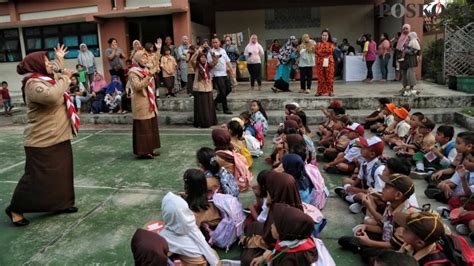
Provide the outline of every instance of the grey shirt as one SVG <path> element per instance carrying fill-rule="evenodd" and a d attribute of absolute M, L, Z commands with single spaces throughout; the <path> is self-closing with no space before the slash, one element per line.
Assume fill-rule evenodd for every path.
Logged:
<path fill-rule="evenodd" d="M 116 65 L 120 65 L 122 69 L 123 68 L 122 61 L 120 57 L 121 54 L 125 55 L 122 50 L 121 48 L 116 48 L 115 56 L 112 60 L 108 60 L 109 66 L 110 69 L 114 69 L 115 64 Z M 111 48 L 107 48 L 105 51 L 106 56 L 108 57 L 112 54 L 112 50 Z"/>

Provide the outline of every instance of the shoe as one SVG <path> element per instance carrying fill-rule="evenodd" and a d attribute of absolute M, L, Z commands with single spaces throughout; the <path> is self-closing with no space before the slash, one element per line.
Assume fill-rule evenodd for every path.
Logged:
<path fill-rule="evenodd" d="M 432 175 L 429 172 L 416 170 L 410 173 L 410 177 L 413 179 L 426 179 L 424 178 L 429 177 Z"/>
<path fill-rule="evenodd" d="M 462 235 L 468 235 L 470 232 L 469 227 L 464 224 L 457 224 L 455 228 L 457 232 L 458 233 Z"/>
<path fill-rule="evenodd" d="M 359 253 L 361 250 L 361 245 L 359 241 L 356 237 L 350 236 L 346 236 L 339 238 L 338 243 L 344 249 L 352 251 L 354 253 Z"/>
<path fill-rule="evenodd" d="M 316 149 L 318 153 L 325 153 L 323 152 L 327 149 L 323 146 L 319 146 L 321 147 L 317 147 L 317 149 Z"/>
<path fill-rule="evenodd" d="M 345 198 L 347 195 L 347 194 L 344 188 L 342 187 L 336 187 L 334 190 L 335 194 L 339 196 L 340 198 L 345 199 Z"/>
<path fill-rule="evenodd" d="M 193 94 L 189 94 L 189 96 L 188 94 L 189 98 L 194 98 Z"/>
<path fill-rule="evenodd" d="M 242 262 L 235 260 L 224 259 L 220 261 L 222 266 L 240 266 Z"/>
<path fill-rule="evenodd" d="M 142 155 L 137 158 L 141 159 L 154 159 L 154 156 L 152 154 L 148 154 L 146 155 Z"/>
<path fill-rule="evenodd" d="M 354 203 L 349 206 L 349 210 L 353 213 L 356 214 L 361 213 L 363 206 L 359 203 L 355 202 L 357 203 Z"/>
<path fill-rule="evenodd" d="M 435 200 L 440 202 L 443 203 L 448 204 L 448 199 L 446 199 L 444 193 L 442 192 L 440 192 L 436 194 L 435 193 L 434 198 Z"/>
<path fill-rule="evenodd" d="M 230 114 L 228 115 L 233 114 L 230 110 L 226 110 L 222 113 L 226 114 Z"/>
<path fill-rule="evenodd" d="M 31 222 L 25 218 L 24 218 L 21 220 L 13 223 L 12 212 L 9 205 L 5 210 L 5 212 L 10 219 L 13 224 L 18 227 L 23 226 L 25 226 L 29 224 Z"/>
<path fill-rule="evenodd" d="M 78 212 L 78 208 L 73 206 L 71 207 L 69 207 L 69 208 L 54 212 L 57 214 L 68 213 L 74 213 Z"/>
<path fill-rule="evenodd" d="M 444 206 L 441 206 L 436 209 L 436 210 L 440 215 L 442 218 L 447 219 L 449 218 L 450 209 Z"/>
<path fill-rule="evenodd" d="M 429 188 L 424 191 L 424 192 L 427 197 L 431 199 L 434 199 L 436 195 L 442 193 L 441 190 L 440 190 L 436 188 Z"/>
<path fill-rule="evenodd" d="M 158 151 L 155 152 L 154 151 L 151 155 L 155 157 L 158 156 L 160 156 L 160 152 Z"/>

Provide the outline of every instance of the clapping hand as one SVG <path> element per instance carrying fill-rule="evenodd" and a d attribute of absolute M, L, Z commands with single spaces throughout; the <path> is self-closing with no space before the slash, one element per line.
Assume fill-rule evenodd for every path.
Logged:
<path fill-rule="evenodd" d="M 59 59 L 63 59 L 64 57 L 69 51 L 67 51 L 67 47 L 63 46 L 65 45 L 63 44 L 60 45 L 58 42 L 57 47 L 54 48 L 54 53 L 56 58 Z"/>
<path fill-rule="evenodd" d="M 157 38 L 157 40 L 155 44 L 155 46 L 158 52 L 159 50 L 160 52 L 162 45 L 162 40 L 161 38 Z"/>

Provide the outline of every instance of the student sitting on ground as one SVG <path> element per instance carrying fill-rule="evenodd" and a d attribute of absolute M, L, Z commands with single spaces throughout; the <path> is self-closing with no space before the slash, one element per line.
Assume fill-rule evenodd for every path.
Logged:
<path fill-rule="evenodd" d="M 285 116 L 292 115 L 297 115 L 301 120 L 303 124 L 305 131 L 304 129 L 304 134 L 311 135 L 311 131 L 308 126 L 306 113 L 304 111 L 297 103 L 293 102 L 294 103 L 286 104 L 285 107 Z"/>
<path fill-rule="evenodd" d="M 298 190 L 302 201 L 308 204 L 314 204 L 315 197 L 313 192 L 315 187 L 307 173 L 305 169 L 305 164 L 299 155 L 293 154 L 286 154 L 283 158 L 282 163 L 284 171 L 288 174 L 294 177 L 298 186 Z"/>
<path fill-rule="evenodd" d="M 268 117 L 260 101 L 254 100 L 250 102 L 250 106 L 251 118 L 254 122 L 254 125 L 261 124 L 262 128 L 263 135 L 266 136 L 268 132 Z"/>
<path fill-rule="evenodd" d="M 350 141 L 347 135 L 349 131 L 347 127 L 349 123 L 348 115 L 343 115 L 338 117 L 334 120 L 333 129 L 334 138 L 329 145 L 325 149 L 326 143 L 322 142 L 319 144 L 325 145 L 318 147 L 318 151 L 323 153 L 323 157 L 326 161 L 331 162 L 336 158 L 339 153 L 344 152 L 348 145 Z"/>
<path fill-rule="evenodd" d="M 252 189 L 256 198 L 256 202 L 249 205 L 250 216 L 248 216 L 252 218 L 248 221 L 250 222 L 257 221 L 262 224 L 266 221 L 269 210 L 267 204 L 267 196 L 266 179 L 271 175 L 271 170 L 263 170 L 258 174 L 257 179 L 257 184 L 252 186 Z"/>
<path fill-rule="evenodd" d="M 120 80 L 119 76 L 112 76 L 112 81 L 108 86 L 106 90 L 106 95 L 104 100 L 109 110 L 110 114 L 114 112 L 117 108 L 118 106 L 119 110 L 117 113 L 122 113 L 122 95 L 124 91 L 122 84 Z"/>
<path fill-rule="evenodd" d="M 394 110 L 395 120 L 396 125 L 393 132 L 387 131 L 386 129 L 385 134 L 383 137 L 384 140 L 392 148 L 396 146 L 396 143 L 399 143 L 400 141 L 404 142 L 406 140 L 410 127 L 410 125 L 405 120 L 409 117 L 409 113 L 405 108 L 401 107 L 403 108 L 398 108 Z"/>
<path fill-rule="evenodd" d="M 246 158 L 249 169 L 253 164 L 253 160 L 249 150 L 248 149 L 245 141 L 243 138 L 243 128 L 240 124 L 244 122 L 239 119 L 240 121 L 233 120 L 228 122 L 227 127 L 227 131 L 228 129 L 230 136 L 231 134 L 231 143 L 235 151 L 239 153 Z"/>
<path fill-rule="evenodd" d="M 311 236 L 314 223 L 312 218 L 299 209 L 285 204 L 275 203 L 273 207 L 274 221 L 271 226 L 271 234 L 277 241 L 273 250 L 268 250 L 262 255 L 253 259 L 250 265 L 260 265 L 264 264 L 269 265 L 311 265 L 318 260 L 318 251 L 313 239 Z"/>
<path fill-rule="evenodd" d="M 410 129 L 408 133 L 405 141 L 400 140 L 395 143 L 396 147 L 394 149 L 398 156 L 402 156 L 413 157 L 417 149 L 419 149 L 419 145 L 423 140 L 423 135 L 420 134 L 419 129 L 422 125 L 421 121 L 425 119 L 424 115 L 419 112 L 410 115 L 409 126 L 410 124 Z M 429 141 L 433 141 L 434 146 L 434 136 L 428 134 Z M 418 147 L 417 144 L 418 141 Z"/>
<path fill-rule="evenodd" d="M 387 103 L 389 104 L 386 104 L 384 109 L 382 109 L 382 114 L 383 112 L 384 118 L 383 123 L 376 123 L 371 126 L 371 131 L 378 134 L 378 135 L 382 135 L 385 131 L 389 132 L 393 131 L 393 130 L 395 126 L 394 122 L 395 122 L 394 114 L 393 113 L 396 108 L 395 104 L 391 103 Z"/>
<path fill-rule="evenodd" d="M 374 260 L 374 266 L 391 266 L 395 265 L 412 266 L 420 266 L 417 262 L 412 256 L 394 251 L 392 250 L 383 250 Z"/>
<path fill-rule="evenodd" d="M 469 197 L 474 190 L 474 151 L 471 152 L 464 160 L 462 164 L 458 165 L 456 171 L 450 179 L 445 180 L 438 184 L 437 189 L 433 188 L 428 189 L 424 192 L 428 198 L 434 199 L 443 203 L 447 203 L 451 197 Z"/>
<path fill-rule="evenodd" d="M 347 135 L 350 141 L 346 149 L 343 153 L 339 153 L 335 160 L 325 165 L 324 169 L 330 173 L 337 173 L 341 172 L 345 174 L 352 174 L 357 167 L 361 159 L 360 152 L 360 148 L 356 144 L 356 140 L 363 138 L 365 131 L 361 125 L 357 123 L 353 123 L 346 128 L 350 131 Z"/>
<path fill-rule="evenodd" d="M 358 175 L 354 175 L 350 178 L 345 178 L 343 181 L 343 187 L 338 187 L 335 189 L 335 193 L 347 202 L 352 203 L 349 209 L 354 213 L 360 213 L 362 208 L 361 201 L 363 196 L 369 193 L 382 190 L 383 185 L 379 177 L 383 171 L 384 167 L 378 158 L 382 155 L 384 148 L 384 143 L 379 137 L 373 137 L 366 140 L 362 138 L 359 143 L 361 146 L 361 155 L 364 160 L 360 167 Z"/>
<path fill-rule="evenodd" d="M 219 265 L 219 258 L 214 250 L 210 247 L 201 231 L 196 224 L 195 217 L 185 200 L 181 197 L 170 192 L 163 198 L 161 208 L 163 221 L 165 225 L 164 229 L 158 234 L 161 236 L 167 241 L 169 248 L 169 252 L 173 254 L 171 257 L 179 260 L 185 265 L 190 265 L 203 266 L 210 265 L 212 266 Z"/>
<path fill-rule="evenodd" d="M 407 215 L 399 212 L 394 217 L 397 224 L 404 228 L 403 239 L 405 243 L 404 243 L 398 252 L 413 256 L 416 261 L 418 261 L 419 265 L 451 265 L 450 261 L 442 248 L 437 242 L 441 240 L 445 233 L 443 224 L 438 215 L 428 212 L 415 212 Z"/>
<path fill-rule="evenodd" d="M 376 225 L 368 225 L 364 224 L 355 228 L 354 232 L 355 236 L 349 236 L 341 237 L 338 242 L 341 247 L 360 254 L 364 261 L 369 261 L 376 256 L 382 251 L 387 249 L 398 250 L 404 244 L 402 239 L 403 229 L 397 225 L 393 217 L 397 213 L 410 213 L 414 211 L 410 205 L 408 200 L 414 192 L 414 185 L 412 181 L 408 176 L 396 174 L 387 178 L 381 177 L 385 183 L 382 193 L 382 197 L 384 201 L 388 202 L 381 220 L 383 222 Z"/>
<path fill-rule="evenodd" d="M 305 127 L 300 117 L 296 115 L 288 115 L 290 116 L 286 116 L 286 120 L 291 120 L 295 121 L 298 125 L 299 132 L 300 132 L 303 137 L 306 144 L 307 151 L 310 156 L 310 161 L 314 162 L 315 164 L 316 160 L 316 152 L 313 141 L 309 135 L 305 133 L 306 131 Z"/>
<path fill-rule="evenodd" d="M 330 142 L 334 141 L 332 128 L 333 126 L 333 122 L 335 118 L 341 115 L 345 115 L 346 111 L 344 107 L 342 107 L 340 102 L 336 100 L 332 100 L 327 108 L 321 108 L 321 110 L 325 116 L 325 120 L 319 126 L 319 132 L 316 133 L 320 137 L 320 141 L 321 145 L 323 145 L 322 143 L 329 141 Z"/>
<path fill-rule="evenodd" d="M 409 149 L 412 148 L 415 152 L 413 156 L 413 160 L 416 165 L 416 171 L 421 172 L 425 172 L 425 168 L 423 162 L 427 153 L 431 152 L 431 151 L 435 145 L 436 141 L 434 136 L 432 133 L 436 125 L 428 118 L 424 118 L 421 122 L 421 124 L 418 128 L 418 134 L 414 137 L 413 144 L 404 146 Z"/>
<path fill-rule="evenodd" d="M 251 119 L 251 115 L 249 111 L 244 111 L 246 112 L 242 112 L 239 117 L 244 123 L 244 125 L 243 130 L 251 135 L 251 136 L 256 137 L 257 131 L 256 133 L 256 129 L 253 126 L 252 120 Z"/>
<path fill-rule="evenodd" d="M 378 106 L 376 111 L 375 111 L 366 118 L 364 124 L 364 128 L 367 129 L 371 129 L 372 127 L 377 128 L 377 126 L 379 126 L 383 124 L 386 114 L 382 111 L 386 108 L 386 104 L 388 104 L 392 102 L 387 98 L 381 98 L 379 99 L 378 100 L 379 106 Z"/>
<path fill-rule="evenodd" d="M 165 239 L 158 234 L 153 232 L 148 231 L 144 229 L 137 229 L 132 238 L 131 243 L 131 247 L 134 259 L 135 265 L 138 266 L 145 266 L 149 265 L 162 266 L 168 266 L 168 256 L 169 248 L 167 243 Z"/>
<path fill-rule="evenodd" d="M 216 192 L 233 195 L 234 197 L 238 197 L 239 193 L 239 189 L 237 185 L 234 180 L 234 176 L 228 171 L 224 168 L 220 166 L 217 160 L 215 152 L 211 149 L 207 147 L 203 147 L 198 150 L 196 155 L 198 163 L 199 168 L 205 173 L 207 181 L 208 190 L 212 191 L 212 194 Z"/>

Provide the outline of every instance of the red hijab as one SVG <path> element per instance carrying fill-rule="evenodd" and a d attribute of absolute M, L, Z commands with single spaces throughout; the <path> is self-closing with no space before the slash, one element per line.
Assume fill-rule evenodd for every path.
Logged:
<path fill-rule="evenodd" d="M 30 74 L 36 73 L 53 78 L 53 74 L 48 74 L 46 69 L 45 62 L 45 57 L 48 57 L 48 53 L 45 51 L 38 52 L 34 52 L 27 55 L 17 66 L 17 73 L 21 75 L 25 75 L 25 74 L 32 73 Z M 26 76 L 22 81 L 22 89 L 30 77 Z"/>

